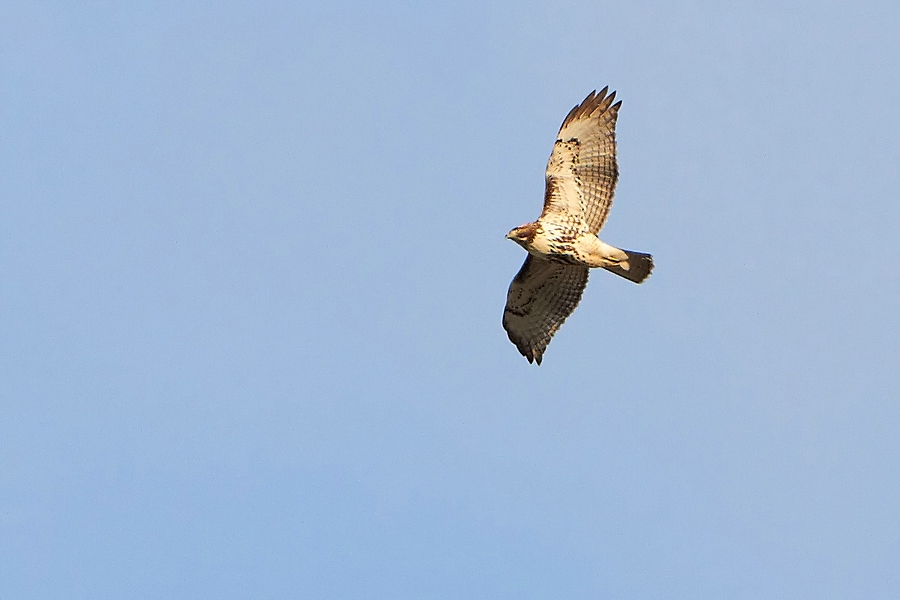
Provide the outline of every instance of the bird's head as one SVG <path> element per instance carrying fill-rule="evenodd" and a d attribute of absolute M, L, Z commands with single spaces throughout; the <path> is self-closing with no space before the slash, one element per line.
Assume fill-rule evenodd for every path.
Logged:
<path fill-rule="evenodd" d="M 535 223 L 528 223 L 512 229 L 507 235 L 506 238 L 514 241 L 523 247 L 527 249 L 529 244 L 533 241 L 537 228 Z"/>

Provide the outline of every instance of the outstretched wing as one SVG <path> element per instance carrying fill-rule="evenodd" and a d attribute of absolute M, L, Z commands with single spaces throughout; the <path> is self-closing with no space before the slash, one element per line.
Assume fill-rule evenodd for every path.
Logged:
<path fill-rule="evenodd" d="M 621 101 L 614 104 L 615 92 L 608 95 L 605 87 L 599 94 L 593 92 L 579 105 L 573 108 L 565 119 L 561 127 L 547 166 L 544 207 L 541 218 L 576 227 L 581 224 L 589 231 L 595 234 L 602 228 L 611 205 L 618 176 L 616 156 L 615 127 Z"/>
<path fill-rule="evenodd" d="M 578 304 L 588 279 L 589 269 L 585 266 L 560 264 L 537 258 L 530 254 L 510 286 L 503 318 L 503 326 L 512 342 L 529 362 L 541 363 L 542 356 L 552 337 Z"/>

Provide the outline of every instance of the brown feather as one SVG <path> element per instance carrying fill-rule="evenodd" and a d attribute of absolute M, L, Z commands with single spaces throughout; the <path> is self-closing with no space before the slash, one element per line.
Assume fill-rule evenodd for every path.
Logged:
<path fill-rule="evenodd" d="M 510 285 L 503 320 L 503 326 L 510 340 L 528 361 L 541 364 L 543 354 L 553 336 L 566 319 L 576 309 L 588 281 L 589 268 L 578 265 L 566 265 L 544 260 L 529 254 L 520 270 Z"/>
<path fill-rule="evenodd" d="M 598 94 L 592 91 L 580 105 L 573 108 L 564 120 L 548 162 L 546 173 L 544 207 L 541 218 L 554 214 L 564 218 L 568 215 L 584 223 L 587 230 L 596 234 L 602 228 L 611 206 L 618 178 L 618 168 L 616 158 L 615 126 L 621 101 L 614 103 L 616 92 L 607 95 L 608 85 Z"/>

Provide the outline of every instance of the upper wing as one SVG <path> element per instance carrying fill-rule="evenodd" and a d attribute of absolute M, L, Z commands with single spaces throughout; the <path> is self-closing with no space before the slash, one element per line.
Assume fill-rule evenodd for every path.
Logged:
<path fill-rule="evenodd" d="M 554 334 L 578 305 L 588 279 L 589 269 L 585 266 L 558 264 L 529 255 L 510 286 L 503 318 L 503 326 L 511 340 L 530 363 L 536 360 L 539 365 L 545 350 Z"/>
<path fill-rule="evenodd" d="M 547 166 L 544 207 L 541 217 L 571 224 L 575 221 L 582 221 L 586 229 L 596 234 L 604 224 L 611 204 L 618 177 L 616 155 L 615 126 L 621 101 L 614 104 L 615 92 L 608 95 L 605 87 L 599 94 L 593 92 L 579 105 L 573 108 L 565 119 L 561 127 Z"/>

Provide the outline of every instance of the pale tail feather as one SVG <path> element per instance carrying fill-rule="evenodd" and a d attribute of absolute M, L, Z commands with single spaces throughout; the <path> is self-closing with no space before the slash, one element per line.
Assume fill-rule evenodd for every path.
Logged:
<path fill-rule="evenodd" d="M 603 267 L 607 270 L 638 284 L 642 283 L 650 274 L 654 266 L 652 256 L 648 254 L 625 250 L 623 250 L 628 256 L 628 263 L 629 267 L 627 270 L 620 266 L 615 266 Z"/>

